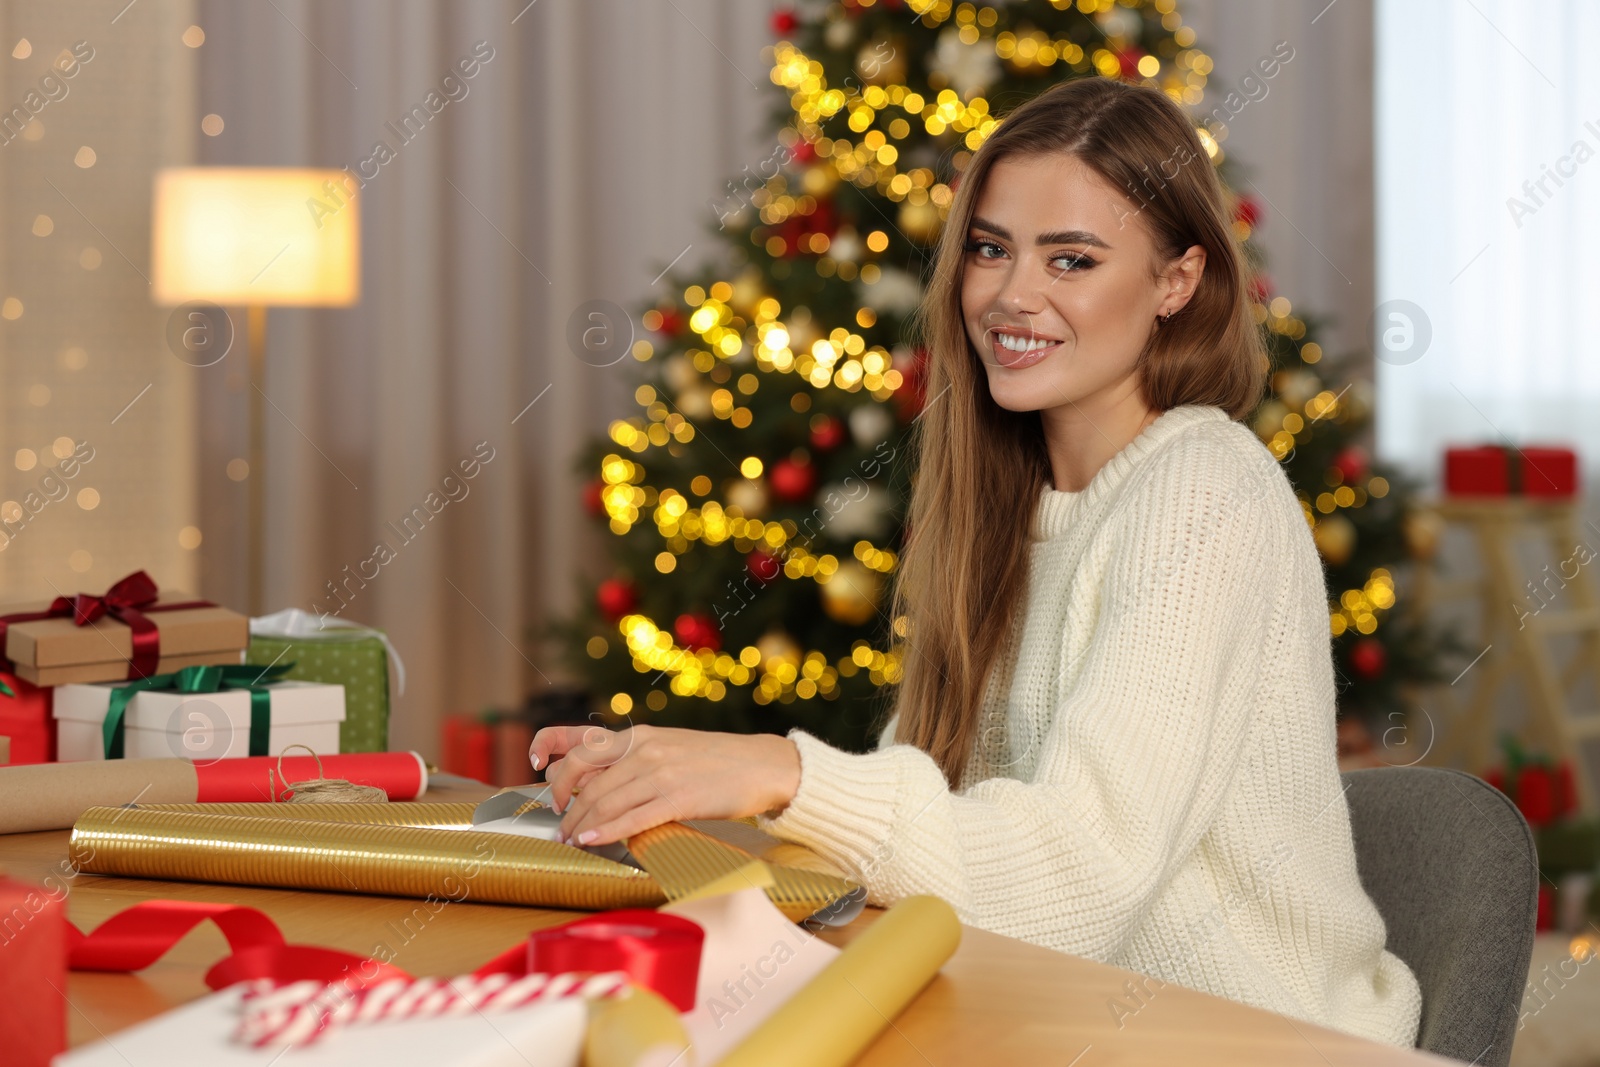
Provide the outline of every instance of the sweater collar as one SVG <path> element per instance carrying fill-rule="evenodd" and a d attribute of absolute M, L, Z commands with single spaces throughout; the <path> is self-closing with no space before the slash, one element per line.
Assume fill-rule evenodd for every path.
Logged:
<path fill-rule="evenodd" d="M 1208 422 L 1229 420 L 1227 413 L 1219 407 L 1205 405 L 1180 405 L 1164 412 L 1103 465 L 1082 491 L 1057 491 L 1046 482 L 1036 504 L 1030 529 L 1030 539 L 1036 541 L 1050 540 L 1064 535 L 1072 525 L 1072 516 L 1081 507 L 1089 506 L 1101 499 L 1143 459 L 1164 443 L 1190 427 Z"/>

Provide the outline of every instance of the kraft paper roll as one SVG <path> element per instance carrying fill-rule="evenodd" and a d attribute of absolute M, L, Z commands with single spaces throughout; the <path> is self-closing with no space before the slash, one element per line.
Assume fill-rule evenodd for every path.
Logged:
<path fill-rule="evenodd" d="M 252 818 L 270 818 L 426 828 L 470 827 L 475 804 L 462 802 L 395 802 L 316 804 L 272 803 L 138 804 L 139 810 L 227 815 Z"/>
<path fill-rule="evenodd" d="M 663 998 L 650 990 L 636 987 L 627 997 L 591 1001 L 583 1058 L 583 1067 L 695 1067 L 696 1059 L 677 1010 Z"/>
<path fill-rule="evenodd" d="M 185 803 L 194 801 L 199 792 L 194 764 L 181 759 L 152 759 L 40 764 L 0 768 L 0 833 L 16 833 L 69 828 L 86 809 L 97 806 L 118 806 L 136 802 L 165 803 Z"/>
<path fill-rule="evenodd" d="M 194 881 L 592 910 L 657 906 L 666 901 L 660 888 L 648 873 L 577 849 L 538 839 L 468 830 L 330 822 L 313 819 L 255 818 L 194 812 L 95 807 L 84 812 L 72 829 L 68 853 L 75 866 L 87 873 Z M 322 811 L 338 805 L 314 805 Z"/>
<path fill-rule="evenodd" d="M 954 952 L 960 940 L 960 924 L 951 906 L 937 897 L 917 896 L 900 901 L 843 950 L 840 955 L 720 1062 L 717 1067 L 844 1067 L 854 1061 L 924 987 Z"/>

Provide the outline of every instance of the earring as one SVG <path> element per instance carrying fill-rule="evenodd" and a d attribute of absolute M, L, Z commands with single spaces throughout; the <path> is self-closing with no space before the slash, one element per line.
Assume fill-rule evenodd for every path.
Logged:
<path fill-rule="evenodd" d="M 1169 322 L 1172 314 L 1173 313 L 1169 311 L 1161 317 L 1162 324 Z"/>

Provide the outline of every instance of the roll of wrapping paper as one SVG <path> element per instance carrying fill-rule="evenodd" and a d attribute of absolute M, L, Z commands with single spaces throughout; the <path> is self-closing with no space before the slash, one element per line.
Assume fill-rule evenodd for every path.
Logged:
<path fill-rule="evenodd" d="M 228 758 L 201 765 L 180 758 L 92 761 L 0 767 L 0 834 L 69 828 L 87 808 L 138 803 L 162 804 L 171 803 L 268 801 L 274 799 L 268 776 L 277 772 L 277 757 Z M 385 788 L 391 801 L 410 801 L 426 790 L 426 767 L 415 752 L 322 756 L 322 775 Z M 290 756 L 283 759 L 283 771 L 291 782 L 318 777 L 317 761 L 308 756 Z"/>
<path fill-rule="evenodd" d="M 855 884 L 833 873 L 824 860 L 808 849 L 776 840 L 741 821 L 696 821 L 693 825 L 669 824 L 630 838 L 630 849 L 643 868 L 656 879 L 668 901 L 680 900 L 745 867 L 754 859 L 765 860 L 766 873 L 748 884 L 762 884 L 772 902 L 792 921 L 801 922 L 857 891 Z M 284 818 L 397 826 L 437 827 L 471 825 L 473 803 L 399 803 L 310 805 L 246 803 L 242 804 L 140 805 L 141 810 L 195 812 L 264 818 Z"/>
<path fill-rule="evenodd" d="M 272 818 L 311 821 L 429 828 L 470 827 L 475 804 L 463 802 L 377 802 L 369 803 L 309 804 L 275 803 L 138 804 L 139 810 L 226 815 L 251 818 Z"/>
<path fill-rule="evenodd" d="M 252 818 L 196 812 L 97 807 L 86 810 L 73 827 L 68 854 L 76 867 L 86 873 L 250 885 L 593 910 L 658 906 L 665 898 L 655 879 L 645 872 L 571 847 L 539 839 L 461 829 L 438 829 L 291 818 Z"/>
<path fill-rule="evenodd" d="M 193 800 L 204 803 L 257 801 L 266 802 L 277 801 L 290 783 L 322 777 L 382 788 L 390 801 L 411 801 L 424 794 L 427 787 L 427 766 L 417 752 L 387 752 L 320 755 L 295 755 L 230 758 L 195 764 L 198 790 Z"/>
<path fill-rule="evenodd" d="M 718 1062 L 718 1067 L 842 1067 L 853 1062 L 931 980 L 960 944 L 960 924 L 951 906 L 937 897 L 917 896 L 901 900 L 854 940 L 833 961 L 767 1019 L 727 1056 Z"/>
<path fill-rule="evenodd" d="M 642 866 L 654 876 L 670 902 L 685 899 L 709 885 L 736 874 L 758 859 L 751 852 L 682 823 L 668 823 L 628 838 L 629 849 Z M 772 883 L 751 879 L 750 885 L 762 884 L 774 905 L 791 921 L 802 922 L 855 891 L 859 888 L 849 880 L 821 871 L 766 862 Z"/>

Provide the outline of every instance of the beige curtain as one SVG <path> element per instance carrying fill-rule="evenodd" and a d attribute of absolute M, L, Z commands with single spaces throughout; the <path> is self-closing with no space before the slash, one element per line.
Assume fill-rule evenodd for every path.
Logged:
<path fill-rule="evenodd" d="M 1185 0 L 1180 9 L 1214 64 L 1207 91 L 1207 111 L 1223 105 L 1229 92 L 1239 93 L 1224 148 L 1242 165 L 1241 191 L 1255 195 L 1267 214 L 1257 237 L 1268 255 L 1268 272 L 1277 288 L 1301 310 L 1331 317 L 1324 346 L 1331 352 L 1370 348 L 1368 325 L 1374 309 L 1373 82 L 1374 25 L 1372 0 Z M 1261 77 L 1260 60 L 1271 57 L 1282 42 L 1294 53 L 1269 79 Z"/>
<path fill-rule="evenodd" d="M 149 281 L 151 177 L 156 167 L 189 162 L 196 138 L 195 68 L 180 35 L 193 21 L 192 3 L 145 3 L 115 19 L 121 4 L 14 0 L 0 4 L 0 273 L 0 601 L 100 590 L 135 568 L 145 568 L 172 589 L 194 591 L 198 576 L 194 434 L 195 375 L 164 344 L 166 312 L 151 303 Z"/>
<path fill-rule="evenodd" d="M 674 257 L 690 264 L 715 251 L 710 207 L 727 176 L 762 158 L 773 91 L 767 78 L 768 5 L 727 0 L 317 2 L 201 2 L 200 99 L 190 122 L 212 112 L 223 118 L 223 133 L 201 139 L 202 163 L 344 167 L 371 178 L 357 196 L 363 224 L 363 293 L 359 307 L 340 311 L 272 310 L 268 330 L 267 606 L 327 610 L 386 630 L 407 662 L 408 690 L 398 701 L 391 743 L 435 753 L 439 718 L 450 711 L 519 704 L 526 694 L 562 679 L 554 651 L 531 640 L 533 628 L 572 605 L 580 570 L 602 554 L 577 513 L 582 478 L 572 467 L 580 443 L 632 408 L 634 360 L 603 368 L 580 362 L 566 345 L 567 317 L 583 302 L 602 298 L 632 310 Z M 202 588 L 222 600 L 242 602 L 245 488 L 227 477 L 227 461 L 245 455 L 242 365 L 202 380 L 198 474 L 204 527 Z"/>

